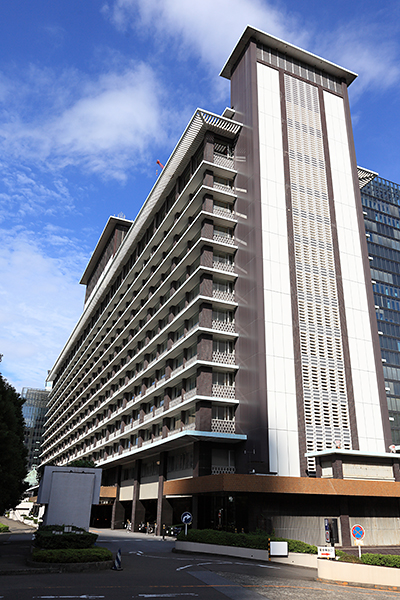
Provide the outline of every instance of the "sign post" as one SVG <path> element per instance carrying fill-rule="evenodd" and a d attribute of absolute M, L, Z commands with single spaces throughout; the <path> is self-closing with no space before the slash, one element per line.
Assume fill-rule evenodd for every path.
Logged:
<path fill-rule="evenodd" d="M 363 527 L 361 525 L 357 524 L 352 527 L 351 532 L 352 535 L 355 541 L 355 543 L 358 547 L 359 553 L 359 558 L 361 558 L 361 545 L 363 545 L 363 541 L 362 541 L 365 535 L 365 531 Z"/>
<path fill-rule="evenodd" d="M 190 512 L 186 511 L 181 516 L 181 521 L 185 526 L 185 536 L 187 536 L 187 526 L 191 524 L 192 522 L 192 515 Z"/>

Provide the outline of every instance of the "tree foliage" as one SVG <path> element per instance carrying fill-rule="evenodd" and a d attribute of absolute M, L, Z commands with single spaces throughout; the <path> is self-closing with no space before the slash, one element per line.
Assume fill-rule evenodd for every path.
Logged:
<path fill-rule="evenodd" d="M 24 401 L 12 386 L 4 379 L 0 372 L 0 516 L 6 510 L 15 507 L 19 502 L 27 486 L 23 481 L 27 474 L 27 462 L 26 464 L 27 451 L 24 445 L 24 421 L 22 413 L 22 406 Z"/>

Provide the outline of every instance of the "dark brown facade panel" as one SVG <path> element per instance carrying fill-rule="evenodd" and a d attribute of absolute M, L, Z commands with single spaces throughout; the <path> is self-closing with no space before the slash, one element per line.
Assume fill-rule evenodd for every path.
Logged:
<path fill-rule="evenodd" d="M 231 82 L 231 101 L 235 111 L 235 117 L 244 124 L 236 145 L 235 154 L 238 174 L 236 180 L 238 188 L 247 192 L 239 192 L 236 204 L 237 213 L 246 215 L 247 219 L 240 219 L 236 228 L 236 237 L 244 242 L 236 252 L 235 263 L 241 274 L 235 286 L 236 299 L 239 305 L 236 314 L 236 327 L 239 337 L 236 346 L 237 362 L 240 366 L 236 379 L 237 396 L 240 402 L 236 412 L 236 431 L 248 434 L 248 440 L 243 450 L 237 452 L 237 468 L 244 472 L 253 471 L 265 473 L 269 472 L 269 453 L 266 372 L 266 362 L 263 274 L 261 215 L 260 169 L 256 47 L 254 43 L 250 43 L 235 70 Z"/>
<path fill-rule="evenodd" d="M 392 443 L 392 438 L 391 434 L 382 363 L 373 291 L 371 280 L 370 269 L 362 205 L 358 177 L 356 156 L 353 135 L 350 109 L 346 85 L 342 84 L 343 89 L 344 105 L 350 156 L 353 180 L 353 187 L 355 196 L 357 216 L 363 265 L 370 324 L 378 386 L 379 399 L 381 412 L 385 448 L 386 452 Z"/>
<path fill-rule="evenodd" d="M 357 423 L 355 409 L 354 390 L 351 369 L 351 364 L 344 296 L 337 227 L 336 214 L 333 187 L 329 148 L 324 99 L 322 88 L 318 88 L 320 109 L 321 124 L 323 135 L 323 142 L 328 193 L 329 206 L 331 222 L 331 231 L 336 273 L 336 284 L 338 296 L 339 314 L 341 329 L 343 353 L 345 372 L 351 435 L 352 443 L 352 448 L 358 450 L 359 446 Z"/>

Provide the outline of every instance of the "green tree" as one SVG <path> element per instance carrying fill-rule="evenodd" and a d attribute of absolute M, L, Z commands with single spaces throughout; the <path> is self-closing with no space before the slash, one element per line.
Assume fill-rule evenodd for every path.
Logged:
<path fill-rule="evenodd" d="M 27 474 L 27 462 L 26 464 L 27 451 L 24 445 L 24 421 L 22 413 L 22 406 L 24 401 L 12 386 L 4 379 L 0 372 L 0 516 L 9 508 L 14 508 L 19 502 L 27 486 L 23 481 Z M 2 355 L 0 355 L 1 362 Z"/>

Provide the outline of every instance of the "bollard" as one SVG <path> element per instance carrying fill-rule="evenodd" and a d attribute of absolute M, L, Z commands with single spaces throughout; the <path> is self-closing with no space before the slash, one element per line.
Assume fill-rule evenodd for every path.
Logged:
<path fill-rule="evenodd" d="M 116 570 L 119 571 L 123 570 L 121 565 L 122 559 L 121 550 L 120 548 L 117 552 L 115 560 L 113 567 L 111 567 L 112 570 Z"/>

